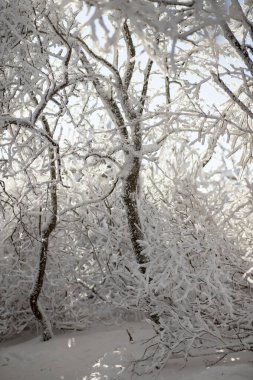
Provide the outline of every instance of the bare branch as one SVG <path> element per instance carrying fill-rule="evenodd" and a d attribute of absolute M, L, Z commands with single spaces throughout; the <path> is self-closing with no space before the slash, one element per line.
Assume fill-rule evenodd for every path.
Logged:
<path fill-rule="evenodd" d="M 215 14 L 219 24 L 223 32 L 224 36 L 234 49 L 241 58 L 252 75 L 253 75 L 253 63 L 245 46 L 242 46 L 228 25 L 224 18 L 218 3 L 217 0 L 211 0 L 211 1 L 213 8 Z"/>
<path fill-rule="evenodd" d="M 89 76 L 92 78 L 93 84 L 98 94 L 108 110 L 109 110 L 113 120 L 118 128 L 121 136 L 125 144 L 128 140 L 128 133 L 127 129 L 125 125 L 124 119 L 118 106 L 114 99 L 107 94 L 101 83 L 97 77 L 95 72 L 94 71 L 85 54 L 82 52 L 81 56 L 81 60 Z"/>
<path fill-rule="evenodd" d="M 83 39 L 79 37 L 75 37 L 80 43 L 86 52 L 93 58 L 104 65 L 105 67 L 111 71 L 115 78 L 118 86 L 122 86 L 122 83 L 120 75 L 117 69 L 110 63 L 105 59 L 93 52 L 89 47 L 84 41 Z"/>
<path fill-rule="evenodd" d="M 47 139 L 54 147 L 58 146 L 58 143 L 53 140 L 47 133 L 42 130 L 36 129 L 34 125 L 27 119 L 23 118 L 17 118 L 9 116 L 0 116 L 0 123 L 3 122 L 3 126 L 2 127 L 0 126 L 1 129 L 3 130 L 7 129 L 10 124 L 15 125 L 19 127 L 24 127 L 29 130 L 41 136 L 42 137 Z"/>
<path fill-rule="evenodd" d="M 179 6 L 188 7 L 192 7 L 195 3 L 195 1 L 180 1 L 164 0 L 147 0 L 150 2 L 159 4 L 164 5 Z"/>
<path fill-rule="evenodd" d="M 85 157 L 85 161 L 86 160 L 90 157 L 97 157 L 101 159 L 106 159 L 112 162 L 120 169 L 122 169 L 122 167 L 117 161 L 117 160 L 112 157 L 108 155 L 101 154 L 96 152 L 90 152 L 92 153 L 88 153 Z"/>
<path fill-rule="evenodd" d="M 133 74 L 135 63 L 135 48 L 132 39 L 131 34 L 126 19 L 123 24 L 123 36 L 126 44 L 127 50 L 127 59 L 125 75 L 124 74 L 123 83 L 127 90 L 128 88 Z"/>
<path fill-rule="evenodd" d="M 144 78 L 142 91 L 140 99 L 140 104 L 137 114 L 141 116 L 143 113 L 146 99 L 148 87 L 151 70 L 153 65 L 153 62 L 150 58 L 147 63 L 147 65 L 144 72 Z"/>
<path fill-rule="evenodd" d="M 61 40 L 67 49 L 67 51 L 66 55 L 64 59 L 65 70 L 64 77 L 65 75 L 65 80 L 67 83 L 68 79 L 68 66 L 70 61 L 72 50 L 71 46 L 70 45 L 67 40 L 63 37 L 62 33 L 56 28 L 48 16 L 46 16 L 46 18 L 54 31 L 56 34 Z"/>
<path fill-rule="evenodd" d="M 212 72 L 213 73 L 211 73 L 215 81 L 229 96 L 244 112 L 246 112 L 249 117 L 253 119 L 253 113 L 238 97 L 231 91 L 220 77 L 220 76 Z"/>

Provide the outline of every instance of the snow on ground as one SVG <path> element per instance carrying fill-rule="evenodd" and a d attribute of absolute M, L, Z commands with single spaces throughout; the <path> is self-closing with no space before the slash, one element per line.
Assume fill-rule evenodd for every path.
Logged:
<path fill-rule="evenodd" d="M 151 337 L 153 333 L 149 325 L 143 322 L 129 322 L 119 326 L 106 326 L 102 325 L 90 328 L 85 331 L 79 332 L 68 331 L 56 335 L 54 339 L 47 342 L 42 342 L 39 337 L 32 338 L 26 335 L 5 342 L 0 345 L 0 380 L 111 380 L 115 379 L 122 380 L 204 380 L 253 380 L 253 352 L 241 352 L 227 356 L 224 360 L 213 366 L 208 367 L 208 362 L 216 360 L 217 356 L 197 358 L 192 358 L 185 364 L 182 359 L 171 359 L 165 369 L 159 374 L 136 376 L 132 374 L 130 370 L 129 361 L 139 358 L 145 347 L 144 343 L 146 339 Z M 134 343 L 130 344 L 127 332 L 128 328 L 134 339 Z"/>

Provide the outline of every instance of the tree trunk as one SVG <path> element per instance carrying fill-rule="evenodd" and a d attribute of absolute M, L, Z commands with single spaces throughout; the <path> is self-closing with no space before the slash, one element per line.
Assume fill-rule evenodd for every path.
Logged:
<path fill-rule="evenodd" d="M 39 305 L 38 300 L 40 294 L 43 286 L 43 283 L 46 266 L 47 259 L 48 243 L 48 238 L 43 238 L 42 236 L 42 240 L 40 248 L 40 255 L 39 268 L 36 280 L 33 287 L 30 297 L 30 305 L 32 310 L 35 317 L 39 323 L 42 329 L 42 337 L 44 342 L 52 338 L 53 334 L 51 329 L 50 322 L 46 318 L 43 311 Z"/>
<path fill-rule="evenodd" d="M 32 310 L 35 317 L 39 323 L 42 329 L 42 337 L 45 342 L 53 337 L 50 324 L 47 320 L 40 306 L 39 307 L 38 299 L 42 289 L 43 285 L 44 278 L 47 260 L 48 250 L 48 244 L 49 238 L 56 226 L 57 218 L 57 203 L 56 184 L 55 182 L 51 184 L 51 202 L 53 206 L 52 210 L 52 214 L 49 220 L 43 230 L 41 236 L 41 240 L 39 253 L 40 257 L 39 263 L 39 267 L 35 282 L 32 291 L 30 295 L 30 305 Z"/>
<path fill-rule="evenodd" d="M 49 187 L 51 206 L 49 219 L 46 223 L 41 232 L 41 239 L 39 253 L 39 267 L 33 287 L 30 296 L 30 305 L 33 313 L 35 317 L 42 329 L 42 335 L 43 341 L 47 341 L 53 337 L 51 326 L 38 302 L 39 297 L 42 289 L 46 267 L 48 253 L 48 249 L 49 237 L 56 227 L 57 219 L 57 182 L 56 184 L 57 176 L 56 168 L 57 154 L 54 150 L 53 146 L 49 146 L 48 150 L 49 154 L 50 166 L 50 189 Z M 42 121 L 45 129 L 48 135 L 52 138 L 51 132 L 46 118 L 42 116 Z"/>
<path fill-rule="evenodd" d="M 140 266 L 140 272 L 145 273 L 146 269 L 145 265 L 149 260 L 142 252 L 143 249 L 141 243 L 144 239 L 140 219 L 137 201 L 137 190 L 140 171 L 140 159 L 137 157 L 129 157 L 129 155 L 126 159 L 127 171 L 126 177 L 124 178 L 123 187 L 123 200 L 126 212 L 129 230 L 130 236 L 131 241 L 134 253 L 137 261 Z"/>
<path fill-rule="evenodd" d="M 140 173 L 141 159 L 138 157 L 127 157 L 128 173 L 124 179 L 123 186 L 123 199 L 126 212 L 131 241 L 135 257 L 139 265 L 139 269 L 142 274 L 146 274 L 146 265 L 149 261 L 149 258 L 143 253 L 143 249 L 141 243 L 144 239 L 144 236 L 141 224 L 138 207 L 137 200 L 137 190 Z M 155 312 L 151 312 L 149 315 L 150 319 L 162 330 L 160 326 L 160 320 L 159 315 Z M 153 278 L 149 278 L 149 282 L 151 282 Z M 148 299 L 147 301 L 149 304 L 150 302 Z"/>

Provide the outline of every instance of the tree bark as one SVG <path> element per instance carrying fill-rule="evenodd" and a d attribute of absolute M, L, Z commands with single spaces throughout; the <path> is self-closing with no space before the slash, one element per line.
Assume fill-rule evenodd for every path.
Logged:
<path fill-rule="evenodd" d="M 54 230 L 56 226 L 57 220 L 57 186 L 56 181 L 57 177 L 56 164 L 57 159 L 56 154 L 53 147 L 49 145 L 50 175 L 50 179 L 51 181 L 49 190 L 50 194 L 51 207 L 49 219 L 46 223 L 41 232 L 41 239 L 39 251 L 39 266 L 35 281 L 30 296 L 30 304 L 32 311 L 42 330 L 42 337 L 43 341 L 47 341 L 53 337 L 53 335 L 50 323 L 47 319 L 38 301 L 43 285 L 45 273 L 48 254 L 48 247 L 49 239 L 51 234 Z M 42 121 L 45 129 L 48 135 L 52 137 L 50 129 L 47 121 L 45 117 L 42 117 Z"/>
<path fill-rule="evenodd" d="M 39 255 L 40 255 L 39 267 L 36 280 L 33 287 L 30 297 L 30 305 L 33 313 L 36 319 L 40 325 L 42 329 L 42 336 L 44 342 L 52 338 L 53 334 L 51 329 L 50 322 L 46 318 L 38 302 L 38 299 L 42 289 L 47 260 L 48 242 L 48 238 L 42 238 Z"/>
<path fill-rule="evenodd" d="M 141 243 L 144 239 L 139 213 L 137 201 L 137 190 L 140 171 L 141 162 L 139 157 L 127 157 L 126 162 L 127 167 L 128 165 L 127 173 L 123 181 L 123 200 L 126 212 L 130 237 L 134 253 L 137 261 L 140 266 L 140 271 L 144 274 L 146 270 L 145 264 L 149 261 L 145 254 L 142 253 L 143 249 Z"/>

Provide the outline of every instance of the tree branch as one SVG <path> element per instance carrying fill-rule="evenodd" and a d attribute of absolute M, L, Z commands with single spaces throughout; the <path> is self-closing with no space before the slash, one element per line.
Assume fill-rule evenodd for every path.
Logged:
<path fill-rule="evenodd" d="M 212 72 L 211 73 L 215 82 L 228 94 L 232 101 L 233 100 L 252 120 L 253 118 L 253 113 L 238 97 L 231 91 L 220 77 L 220 76 Z"/>
<path fill-rule="evenodd" d="M 76 210 L 78 208 L 101 202 L 102 201 L 109 197 L 113 192 L 118 182 L 119 178 L 116 178 L 116 179 L 113 184 L 113 185 L 109 191 L 104 195 L 98 198 L 94 199 L 90 199 L 90 200 L 78 203 L 75 205 L 69 207 L 59 213 L 60 216 L 63 215 L 68 212 Z"/>
<path fill-rule="evenodd" d="M 81 52 L 81 61 L 83 64 L 89 76 L 92 78 L 93 84 L 98 94 L 106 107 L 110 112 L 112 119 L 118 128 L 119 131 L 124 143 L 128 142 L 128 133 L 127 129 L 125 125 L 124 119 L 118 106 L 114 99 L 111 97 L 109 97 L 95 73 L 84 52 Z"/>
<path fill-rule="evenodd" d="M 127 61 L 125 74 L 123 79 L 123 83 L 126 89 L 128 89 L 133 74 L 135 63 L 135 48 L 132 39 L 130 31 L 127 24 L 127 20 L 125 20 L 123 24 L 123 36 L 126 44 L 127 50 Z"/>
<path fill-rule="evenodd" d="M 143 113 L 146 99 L 148 87 L 149 80 L 153 62 L 150 58 L 147 63 L 147 65 L 144 72 L 144 77 L 143 86 L 140 99 L 140 105 L 138 109 L 137 114 L 141 116 Z"/>
<path fill-rule="evenodd" d="M 211 1 L 215 15 L 221 28 L 223 32 L 224 36 L 237 53 L 241 58 L 250 72 L 252 76 L 253 74 L 253 63 L 249 55 L 246 47 L 241 45 L 240 43 L 222 16 L 222 13 L 220 8 L 217 2 L 217 0 L 211 0 Z"/>
<path fill-rule="evenodd" d="M 52 145 L 55 147 L 59 146 L 58 145 L 58 143 L 53 140 L 47 133 L 42 130 L 36 129 L 32 123 L 27 119 L 23 118 L 17 118 L 9 116 L 0 116 L 0 123 L 3 122 L 3 126 L 1 127 L 0 128 L 3 130 L 7 129 L 8 126 L 12 124 L 17 126 L 20 127 L 24 127 L 29 130 L 41 136 L 42 137 L 47 139 L 50 143 Z"/>
<path fill-rule="evenodd" d="M 191 7 L 195 4 L 195 1 L 180 1 L 164 0 L 147 0 L 150 2 L 159 4 L 164 5 L 178 6 Z"/>

